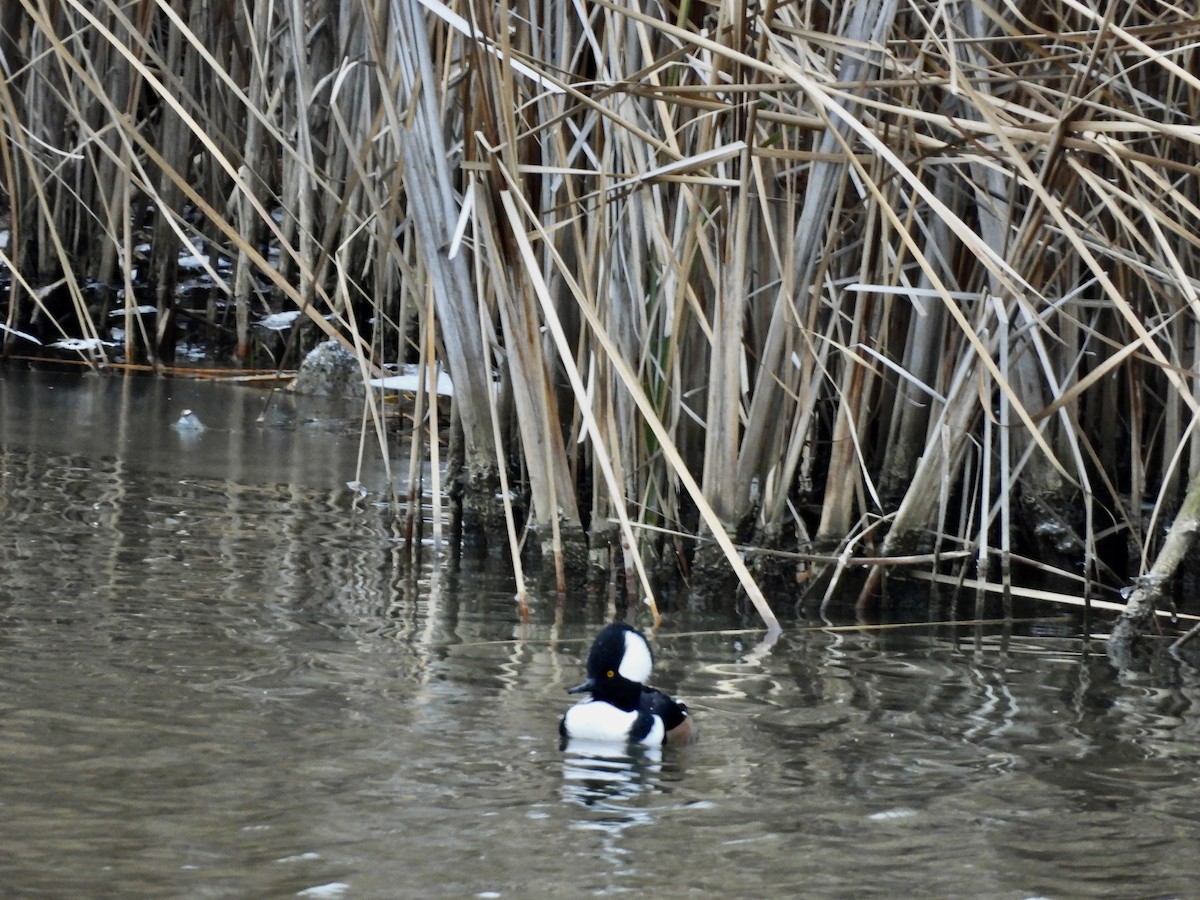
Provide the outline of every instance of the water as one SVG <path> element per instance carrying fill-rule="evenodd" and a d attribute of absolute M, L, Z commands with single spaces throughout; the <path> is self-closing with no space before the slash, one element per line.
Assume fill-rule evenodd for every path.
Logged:
<path fill-rule="evenodd" d="M 694 746 L 604 760 L 559 750 L 555 724 L 581 674 L 587 642 L 608 615 L 602 598 L 533 596 L 533 622 L 518 625 L 510 581 L 496 559 L 445 560 L 426 549 L 410 562 L 393 515 L 379 501 L 386 474 L 369 452 L 358 466 L 357 416 L 307 410 L 286 399 L 261 423 L 262 391 L 198 383 L 0 374 L 0 879 L 5 897 L 547 897 L 646 891 L 666 896 L 945 897 L 1196 897 L 1200 830 L 1200 678 L 1185 665 L 1157 677 L 1117 675 L 1097 648 L 1056 627 L 961 635 L 940 625 L 900 630 L 822 629 L 796 619 L 773 647 L 726 618 L 676 609 L 656 642 L 658 684 L 687 699 L 703 732 Z M 169 428 L 183 407 L 195 409 L 209 427 L 190 438 Z M 352 478 L 374 492 L 364 498 L 344 486 Z"/>

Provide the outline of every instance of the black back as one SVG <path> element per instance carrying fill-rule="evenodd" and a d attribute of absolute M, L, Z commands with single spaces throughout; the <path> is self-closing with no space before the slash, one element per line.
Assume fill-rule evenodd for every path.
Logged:
<path fill-rule="evenodd" d="M 642 712 L 657 715 L 661 718 L 667 731 L 671 731 L 678 727 L 688 716 L 688 711 L 686 705 L 675 700 L 663 692 L 653 688 L 643 686 L 639 702 L 639 707 Z"/>

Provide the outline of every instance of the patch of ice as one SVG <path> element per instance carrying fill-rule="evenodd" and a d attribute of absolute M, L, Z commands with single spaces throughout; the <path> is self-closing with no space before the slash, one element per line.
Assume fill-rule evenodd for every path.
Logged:
<path fill-rule="evenodd" d="M 152 305 L 140 305 L 131 310 L 137 314 L 146 315 L 157 313 L 156 307 Z M 109 316 L 111 318 L 124 317 L 128 311 L 124 308 L 121 308 L 110 311 Z"/>
<path fill-rule="evenodd" d="M 41 341 L 35 337 L 27 333 L 14 329 L 8 327 L 2 323 L 0 323 L 0 332 L 6 332 L 39 345 L 43 345 Z"/>
<path fill-rule="evenodd" d="M 51 348 L 77 352 L 94 351 L 102 347 L 116 346 L 111 342 L 102 340 L 98 338 L 63 338 L 55 341 L 48 345 Z"/>
<path fill-rule="evenodd" d="M 180 269 L 188 270 L 203 269 L 209 263 L 210 257 L 207 255 L 181 255 L 178 259 L 177 263 Z"/>
<path fill-rule="evenodd" d="M 299 310 L 295 310 L 271 314 L 260 320 L 256 325 L 271 331 L 284 331 L 291 327 L 302 314 Z"/>
<path fill-rule="evenodd" d="M 206 344 L 183 344 L 176 348 L 177 356 L 195 361 L 206 361 L 209 357 L 209 351 Z"/>
<path fill-rule="evenodd" d="M 415 393 L 422 384 L 427 384 L 427 379 L 414 367 L 406 367 L 407 371 L 403 374 L 374 379 L 368 382 L 371 386 L 384 390 Z M 446 373 L 439 369 L 434 393 L 440 396 L 453 396 L 452 382 Z"/>

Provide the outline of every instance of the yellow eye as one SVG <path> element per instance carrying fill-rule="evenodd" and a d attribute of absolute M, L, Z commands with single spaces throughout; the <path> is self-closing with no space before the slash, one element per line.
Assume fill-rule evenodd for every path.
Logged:
<path fill-rule="evenodd" d="M 612 678 L 614 677 L 614 671 L 612 670 L 608 670 L 607 674 L 607 678 L 611 679 Z"/>

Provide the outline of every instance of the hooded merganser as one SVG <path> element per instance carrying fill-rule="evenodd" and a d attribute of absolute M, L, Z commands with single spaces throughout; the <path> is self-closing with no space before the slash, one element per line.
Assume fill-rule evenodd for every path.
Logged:
<path fill-rule="evenodd" d="M 596 638 L 589 653 L 586 669 L 587 679 L 576 687 L 569 689 L 569 693 L 592 693 L 591 699 L 582 701 L 569 709 L 560 722 L 561 738 L 612 742 L 621 741 L 651 746 L 666 743 L 688 743 L 697 736 L 686 706 L 658 690 L 645 685 L 652 671 L 652 655 L 646 639 L 638 631 L 622 623 L 614 623 L 605 627 Z"/>

